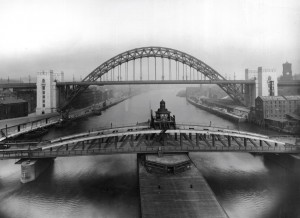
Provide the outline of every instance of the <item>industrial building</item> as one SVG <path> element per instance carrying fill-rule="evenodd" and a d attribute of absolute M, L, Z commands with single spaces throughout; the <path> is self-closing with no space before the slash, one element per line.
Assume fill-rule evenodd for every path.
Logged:
<path fill-rule="evenodd" d="M 12 97 L 7 97 L 5 98 L 1 97 L 0 100 L 0 119 L 6 119 L 20 117 L 29 115 L 28 114 L 28 102 L 24 101 L 26 100 L 19 99 Z"/>
<path fill-rule="evenodd" d="M 282 130 L 287 130 L 290 128 L 294 129 L 298 126 L 300 121 L 299 117 L 300 113 L 300 95 L 294 96 L 260 96 L 256 98 L 255 103 L 255 117 L 254 121 L 258 124 L 265 125 L 278 128 Z"/>

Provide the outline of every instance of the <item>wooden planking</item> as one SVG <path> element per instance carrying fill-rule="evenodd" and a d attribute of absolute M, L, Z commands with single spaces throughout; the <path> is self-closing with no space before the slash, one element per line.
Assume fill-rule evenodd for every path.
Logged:
<path fill-rule="evenodd" d="M 223 218 L 227 216 L 223 209 L 219 204 L 210 188 L 201 174 L 193 164 L 191 165 L 191 169 L 180 174 L 172 175 L 165 175 L 151 174 L 146 171 L 143 165 L 139 161 L 139 178 L 140 188 L 141 210 L 143 218 L 171 218 L 181 217 L 179 218 L 191 217 L 195 218 L 199 217 L 208 218 L 206 217 Z"/>

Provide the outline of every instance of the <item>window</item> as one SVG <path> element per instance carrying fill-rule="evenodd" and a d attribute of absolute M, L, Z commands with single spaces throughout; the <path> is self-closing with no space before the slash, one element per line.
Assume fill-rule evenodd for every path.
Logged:
<path fill-rule="evenodd" d="M 45 86 L 42 86 L 42 90 L 44 91 L 45 90 Z"/>
<path fill-rule="evenodd" d="M 45 99 L 43 99 L 43 103 L 45 103 Z"/>
<path fill-rule="evenodd" d="M 42 83 L 45 83 L 45 79 L 42 79 Z"/>
<path fill-rule="evenodd" d="M 43 95 L 45 95 L 45 91 L 43 91 Z"/>
<path fill-rule="evenodd" d="M 43 107 L 45 107 L 45 104 L 43 104 Z"/>

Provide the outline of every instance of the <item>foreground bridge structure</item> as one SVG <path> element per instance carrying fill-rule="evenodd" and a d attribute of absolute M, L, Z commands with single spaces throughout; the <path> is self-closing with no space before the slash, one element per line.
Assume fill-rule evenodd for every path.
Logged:
<path fill-rule="evenodd" d="M 58 138 L 50 141 L 44 141 L 37 144 L 30 143 L 16 146 L 12 145 L 10 149 L 0 150 L 0 158 L 4 159 L 27 158 L 48 158 L 72 156 L 100 155 L 119 154 L 173 153 L 192 152 L 240 152 L 263 153 L 300 153 L 300 149 L 296 146 L 270 139 L 267 136 L 251 133 L 218 128 L 190 125 L 177 125 L 177 129 L 169 130 L 161 130 L 151 129 L 148 125 L 138 126 L 139 125 L 117 128 L 105 129 Z"/>

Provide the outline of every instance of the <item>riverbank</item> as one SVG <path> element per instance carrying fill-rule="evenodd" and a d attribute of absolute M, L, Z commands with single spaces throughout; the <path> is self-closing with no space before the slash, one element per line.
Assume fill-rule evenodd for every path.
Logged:
<path fill-rule="evenodd" d="M 26 119 L 18 119 L 11 123 L 8 122 L 5 127 L 0 128 L 1 135 L 0 142 L 8 138 L 14 138 L 19 136 L 23 134 L 38 130 L 42 128 L 47 128 L 62 122 L 61 117 L 58 113 L 51 113 L 46 116 L 42 116 L 38 115 L 28 120 Z M 116 98 L 109 99 L 104 102 L 99 102 L 98 104 L 94 105 L 84 108 L 72 111 L 69 114 L 69 121 L 81 119 L 90 116 L 95 115 L 94 109 L 96 106 L 98 110 L 102 111 L 107 109 L 133 96 L 131 95 L 129 96 L 124 96 Z"/>
<path fill-rule="evenodd" d="M 197 103 L 190 98 L 187 97 L 186 100 L 193 105 L 201 109 L 211 113 L 218 116 L 229 120 L 235 122 L 246 122 L 246 118 L 244 117 L 239 116 L 229 113 L 224 110 L 213 107 L 210 107 L 206 105 L 199 103 Z"/>
<path fill-rule="evenodd" d="M 124 96 L 116 98 L 112 98 L 107 100 L 87 107 L 82 109 L 71 111 L 69 115 L 69 119 L 72 120 L 80 119 L 89 116 L 94 115 L 94 109 L 97 108 L 97 110 L 102 111 L 103 111 L 117 104 L 122 102 L 127 99 L 132 97 L 132 95 L 128 96 Z"/>

